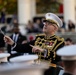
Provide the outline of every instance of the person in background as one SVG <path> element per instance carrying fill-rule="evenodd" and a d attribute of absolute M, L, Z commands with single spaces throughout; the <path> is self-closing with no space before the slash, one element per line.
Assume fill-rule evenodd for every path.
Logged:
<path fill-rule="evenodd" d="M 62 68 L 61 68 L 57 65 L 57 61 L 58 62 L 61 60 L 59 56 L 56 55 L 56 51 L 60 48 L 64 46 L 64 38 L 60 37 L 54 34 L 58 31 L 58 27 L 59 29 L 62 25 L 62 22 L 60 18 L 56 15 L 52 13 L 46 13 L 45 16 L 45 20 L 43 20 L 43 24 L 44 24 L 43 28 L 43 32 L 45 33 L 36 35 L 36 39 L 30 42 L 28 42 L 24 44 L 19 44 L 15 42 L 10 38 L 7 36 L 4 37 L 5 42 L 10 45 L 12 46 L 13 50 L 14 50 L 21 53 L 23 52 L 26 53 L 34 53 L 38 54 L 39 58 L 39 60 L 43 61 L 47 61 L 49 64 L 49 69 L 45 71 L 45 73 L 43 74 L 48 75 L 52 75 L 50 74 L 54 75 L 58 75 L 60 71 Z"/>
<path fill-rule="evenodd" d="M 24 36 L 19 32 L 19 28 L 16 24 L 13 29 L 13 34 L 10 36 L 13 41 L 19 44 L 23 44 L 27 42 L 27 40 L 26 36 Z M 12 55 L 8 58 L 10 58 L 21 55 L 23 54 L 16 51 L 13 51 L 12 47 L 11 49 L 11 45 L 8 45 L 7 48 L 8 53 L 10 53 Z M 21 50 L 22 50 L 22 49 L 21 48 Z"/>
<path fill-rule="evenodd" d="M 74 44 L 73 43 L 72 39 L 71 38 L 67 38 L 65 41 L 65 46 L 70 45 Z"/>
<path fill-rule="evenodd" d="M 6 12 L 6 9 L 4 7 L 1 12 L 1 23 L 5 23 L 6 19 L 5 21 Z"/>
<path fill-rule="evenodd" d="M 65 33 L 66 29 L 66 23 L 64 22 L 64 18 L 62 17 L 59 18 L 61 19 L 63 24 L 61 28 L 60 29 L 61 32 L 64 33 Z"/>
<path fill-rule="evenodd" d="M 36 19 L 36 22 L 34 24 L 34 28 L 38 31 L 35 33 L 42 33 L 41 26 L 42 28 L 41 20 L 40 19 Z"/>
<path fill-rule="evenodd" d="M 75 25 L 70 19 L 68 22 L 68 30 L 71 32 L 75 32 Z"/>
<path fill-rule="evenodd" d="M 26 28 L 25 28 L 28 34 L 29 33 L 33 33 L 34 29 L 33 22 L 29 20 L 27 26 L 26 24 Z"/>
<path fill-rule="evenodd" d="M 64 68 L 64 73 L 61 75 L 76 75 L 75 71 L 76 73 L 76 45 L 72 45 L 70 46 L 66 46 L 62 48 L 57 51 L 57 55 L 61 56 L 62 62 L 63 60 Z"/>
<path fill-rule="evenodd" d="M 42 17 L 40 21 L 39 27 L 40 33 L 44 32 L 42 30 L 44 25 L 43 22 L 43 20 L 46 18 Z"/>
<path fill-rule="evenodd" d="M 12 17 L 11 24 L 16 23 L 18 23 L 18 19 L 17 12 L 14 12 L 13 16 Z"/>
<path fill-rule="evenodd" d="M 3 37 L 4 39 L 4 36 L 1 32 L 0 35 L 0 53 L 4 52 L 5 47 L 5 43 Z"/>

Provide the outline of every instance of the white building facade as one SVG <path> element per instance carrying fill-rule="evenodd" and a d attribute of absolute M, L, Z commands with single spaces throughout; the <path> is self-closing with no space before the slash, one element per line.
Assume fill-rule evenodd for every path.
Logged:
<path fill-rule="evenodd" d="M 33 20 L 31 19 L 39 14 L 36 14 L 36 0 L 18 0 L 18 15 L 19 23 L 21 24 L 25 24 L 29 21 L 27 20 Z M 66 24 L 69 19 L 73 21 L 75 24 L 76 20 L 76 0 L 63 0 L 64 9 L 64 13 L 63 14 L 65 22 L 66 22 Z"/>

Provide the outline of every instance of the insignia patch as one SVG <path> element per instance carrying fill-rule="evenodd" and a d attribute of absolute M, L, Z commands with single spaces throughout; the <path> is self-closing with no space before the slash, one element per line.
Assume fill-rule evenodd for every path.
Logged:
<path fill-rule="evenodd" d="M 54 43 L 55 42 L 45 42 L 46 45 L 52 46 Z"/>
<path fill-rule="evenodd" d="M 54 43 L 55 42 L 50 42 L 49 46 L 50 45 L 51 47 Z"/>

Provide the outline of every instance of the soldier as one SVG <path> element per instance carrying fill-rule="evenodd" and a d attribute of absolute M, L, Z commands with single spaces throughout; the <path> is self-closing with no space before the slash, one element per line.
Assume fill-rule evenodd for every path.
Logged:
<path fill-rule="evenodd" d="M 55 70 L 57 66 L 57 62 L 61 61 L 60 60 L 60 57 L 56 55 L 56 51 L 60 48 L 64 46 L 64 39 L 60 37 L 55 35 L 56 31 L 57 33 L 58 27 L 59 29 L 62 25 L 62 22 L 60 18 L 54 14 L 52 13 L 47 13 L 45 16 L 45 20 L 43 20 L 43 25 L 44 23 L 43 30 L 44 34 L 39 34 L 37 35 L 35 40 L 32 41 L 22 45 L 23 44 L 18 44 L 16 43 L 11 39 L 7 36 L 4 37 L 4 39 L 6 43 L 11 45 L 13 49 L 14 50 L 15 50 L 22 53 L 22 52 L 26 52 L 30 53 L 35 52 L 39 55 L 39 60 L 42 60 L 40 59 L 45 60 L 46 60 L 50 62 L 50 66 L 54 68 Z M 55 75 L 54 73 L 53 75 Z M 54 72 L 55 74 L 55 71 Z"/>
<path fill-rule="evenodd" d="M 76 75 L 75 71 L 76 73 L 76 45 L 70 45 L 72 46 L 68 46 L 64 47 L 57 51 L 57 55 L 61 56 L 61 58 L 63 61 L 64 67 L 64 71 L 63 75 Z"/>

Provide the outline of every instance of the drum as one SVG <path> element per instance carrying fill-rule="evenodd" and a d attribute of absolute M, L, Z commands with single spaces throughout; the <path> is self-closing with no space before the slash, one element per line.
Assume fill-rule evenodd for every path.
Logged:
<path fill-rule="evenodd" d="M 34 63 L 34 61 L 38 59 L 38 55 L 24 55 L 20 56 L 14 57 L 10 59 L 10 62 L 21 63 L 30 63 L 30 64 Z"/>
<path fill-rule="evenodd" d="M 9 53 L 0 53 L 0 63 L 3 62 L 8 62 L 7 57 L 11 56 L 10 55 Z"/>

